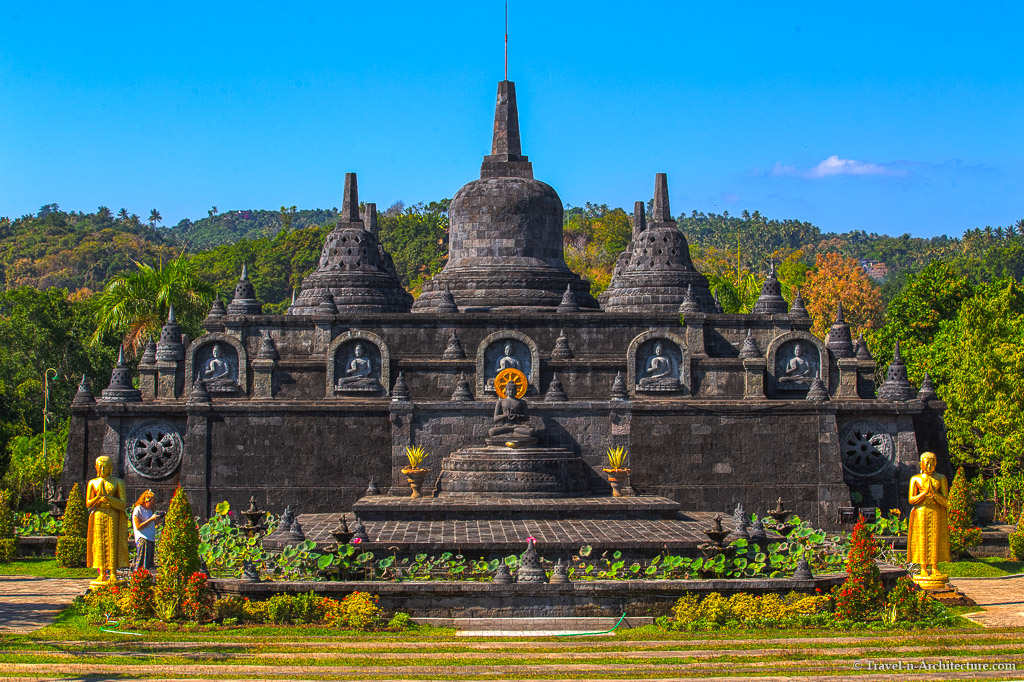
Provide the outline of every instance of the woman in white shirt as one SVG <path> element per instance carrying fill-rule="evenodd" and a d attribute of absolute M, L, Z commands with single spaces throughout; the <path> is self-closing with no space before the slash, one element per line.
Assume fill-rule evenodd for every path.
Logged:
<path fill-rule="evenodd" d="M 163 512 L 152 512 L 152 507 L 155 495 L 151 490 L 146 490 L 138 499 L 132 514 L 132 523 L 136 545 L 135 560 L 132 567 L 134 571 L 141 568 L 150 570 L 154 568 L 156 530 L 156 524 L 163 516 Z"/>

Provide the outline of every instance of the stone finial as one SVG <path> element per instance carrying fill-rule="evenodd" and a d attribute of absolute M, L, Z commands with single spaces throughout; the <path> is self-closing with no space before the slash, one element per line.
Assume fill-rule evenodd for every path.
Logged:
<path fill-rule="evenodd" d="M 197 379 L 193 385 L 188 398 L 188 404 L 205 404 L 211 402 L 211 398 L 206 385 L 206 380 L 202 379 Z"/>
<path fill-rule="evenodd" d="M 404 378 L 404 372 L 399 371 L 392 393 L 392 401 L 404 402 L 410 400 L 410 392 L 408 387 Z"/>
<path fill-rule="evenodd" d="M 141 391 L 135 388 L 132 383 L 132 371 L 126 362 L 123 344 L 120 348 L 116 365 L 113 369 L 108 387 L 101 392 L 101 402 L 141 402 Z"/>
<path fill-rule="evenodd" d="M 568 567 L 560 557 L 553 569 L 550 581 L 551 584 L 566 584 L 570 582 L 568 575 Z"/>
<path fill-rule="evenodd" d="M 227 310 L 221 298 L 218 292 L 211 306 L 210 310 L 203 323 L 204 328 L 222 328 L 223 326 L 219 319 L 227 315 Z"/>
<path fill-rule="evenodd" d="M 514 82 L 506 81 L 499 82 L 496 106 L 491 151 L 491 156 L 508 157 L 504 160 L 517 160 L 522 154 L 517 105 Z"/>
<path fill-rule="evenodd" d="M 574 354 L 569 345 L 567 337 L 565 336 L 564 329 L 560 329 L 559 335 L 556 339 L 555 345 L 551 353 L 551 358 L 559 360 L 570 359 L 574 358 Z"/>
<path fill-rule="evenodd" d="M 258 315 L 262 313 L 262 305 L 256 297 L 254 288 L 248 277 L 247 270 L 247 265 L 243 264 L 240 278 L 235 288 L 233 298 L 231 302 L 227 307 L 227 313 L 230 315 Z"/>
<path fill-rule="evenodd" d="M 809 564 L 805 556 L 801 556 L 792 578 L 798 580 L 812 580 L 814 577 Z"/>
<path fill-rule="evenodd" d="M 454 329 L 446 347 L 443 353 L 442 358 L 446 360 L 464 359 L 466 358 L 466 354 L 457 333 Z"/>
<path fill-rule="evenodd" d="M 156 347 L 156 361 L 175 362 L 184 360 L 185 347 L 182 341 L 181 329 L 176 320 L 173 304 L 170 304 L 167 321 L 162 327 Z"/>
<path fill-rule="evenodd" d="M 260 359 L 278 360 L 280 356 L 275 344 L 270 334 L 269 330 L 265 330 L 261 340 L 260 347 L 257 356 Z"/>
<path fill-rule="evenodd" d="M 83 374 L 76 393 L 72 401 L 73 404 L 88 404 L 95 403 L 96 401 L 91 389 L 91 385 L 87 376 Z"/>
<path fill-rule="evenodd" d="M 156 343 L 152 336 L 150 336 L 144 348 L 143 353 L 140 358 L 140 365 L 150 365 L 155 364 L 157 347 Z"/>
<path fill-rule="evenodd" d="M 530 537 L 526 551 L 522 555 L 520 566 L 516 573 L 517 582 L 522 583 L 547 583 L 548 581 L 546 573 L 540 563 L 540 558 L 535 548 L 534 540 Z"/>
<path fill-rule="evenodd" d="M 667 182 L 667 175 L 664 173 L 656 173 L 651 219 L 651 223 L 661 223 L 674 222 L 671 215 Z"/>
<path fill-rule="evenodd" d="M 363 217 L 364 229 L 372 234 L 377 235 L 379 232 L 379 228 L 376 203 L 368 202 L 364 206 L 364 213 Z"/>
<path fill-rule="evenodd" d="M 361 542 L 370 542 L 365 525 L 362 520 L 356 517 L 356 523 L 353 536 L 352 541 L 358 540 Z"/>
<path fill-rule="evenodd" d="M 366 496 L 374 496 L 381 495 L 381 492 L 377 484 L 376 485 L 375 477 L 371 477 L 366 492 Z"/>
<path fill-rule="evenodd" d="M 459 309 L 457 305 L 454 297 L 450 290 L 449 286 L 446 284 L 439 301 L 436 310 L 437 313 L 445 314 L 458 313 Z"/>
<path fill-rule="evenodd" d="M 452 394 L 451 400 L 457 402 L 464 402 L 473 401 L 474 397 L 470 389 L 468 380 L 464 372 L 462 372 L 457 380 L 455 389 Z"/>
<path fill-rule="evenodd" d="M 256 564 L 251 559 L 245 559 L 243 562 L 243 571 L 242 580 L 249 582 L 260 582 L 261 578 L 260 571 Z"/>
<path fill-rule="evenodd" d="M 747 334 L 742 345 L 739 355 L 740 358 L 757 358 L 762 357 L 762 355 L 756 340 L 753 335 L 751 330 L 748 327 Z"/>
<path fill-rule="evenodd" d="M 767 542 L 767 533 L 764 527 L 762 518 L 758 518 L 753 524 L 749 532 L 750 541 L 756 543 L 762 543 L 762 548 Z"/>
<path fill-rule="evenodd" d="M 756 302 L 752 311 L 755 314 L 784 314 L 788 312 L 788 306 L 781 294 L 781 285 L 777 279 L 774 261 L 773 258 L 770 263 L 770 270 L 762 286 L 761 292 Z"/>
<path fill-rule="evenodd" d="M 634 211 L 632 217 L 632 235 L 634 239 L 640 235 L 646 228 L 646 209 L 643 201 L 636 201 L 634 205 Z"/>
<path fill-rule="evenodd" d="M 732 540 L 739 539 L 743 539 L 750 540 L 749 531 L 749 519 L 743 507 L 742 503 L 738 503 L 733 513 L 733 530 L 728 537 Z"/>
<path fill-rule="evenodd" d="M 567 312 L 578 312 L 580 309 L 576 300 L 575 294 L 572 291 L 571 284 L 568 284 L 560 302 L 557 308 L 558 312 L 566 313 Z"/>
<path fill-rule="evenodd" d="M 902 359 L 899 348 L 899 340 L 895 342 L 894 357 L 888 368 L 885 383 L 877 390 L 877 398 L 891 402 L 912 400 L 917 397 L 917 391 L 909 381 L 906 367 Z"/>
<path fill-rule="evenodd" d="M 569 400 L 564 390 L 561 382 L 557 374 L 554 374 L 546 392 L 544 396 L 544 402 L 563 402 Z"/>
<path fill-rule="evenodd" d="M 679 310 L 680 314 L 695 314 L 703 312 L 699 303 L 693 291 L 692 284 L 689 284 L 683 301 L 680 305 Z"/>
<path fill-rule="evenodd" d="M 500 562 L 494 573 L 493 583 L 498 584 L 513 584 L 513 578 L 509 566 L 503 562 Z"/>
<path fill-rule="evenodd" d="M 938 398 L 933 381 L 928 372 L 925 372 L 922 381 L 921 387 L 917 395 L 917 399 L 927 403 L 928 401 L 937 399 Z"/>
<path fill-rule="evenodd" d="M 714 293 L 713 298 L 714 312 L 720 314 L 724 313 L 724 309 L 721 303 L 718 291 L 716 290 Z"/>
<path fill-rule="evenodd" d="M 842 300 L 838 302 L 836 318 L 829 331 L 826 338 L 826 346 L 833 355 L 838 358 L 851 358 L 855 356 L 855 352 L 853 346 L 850 327 L 845 321 L 843 311 Z"/>
<path fill-rule="evenodd" d="M 611 389 L 611 400 L 628 400 L 628 391 L 626 385 L 626 383 L 621 371 L 618 371 Z"/>
<path fill-rule="evenodd" d="M 865 361 L 874 361 L 874 359 L 870 352 L 866 341 L 862 332 L 858 338 L 858 343 L 855 355 L 859 359 Z"/>
<path fill-rule="evenodd" d="M 817 375 L 812 381 L 806 397 L 806 400 L 813 402 L 825 402 L 830 400 L 829 394 L 823 380 Z"/>
<path fill-rule="evenodd" d="M 315 312 L 319 315 L 334 315 L 338 314 L 338 309 L 335 303 L 334 297 L 331 292 L 327 292 L 322 295 Z"/>
<path fill-rule="evenodd" d="M 799 288 L 797 288 L 795 294 L 794 300 L 789 312 L 790 316 L 796 318 L 808 318 L 809 314 L 806 308 L 805 302 L 802 296 Z"/>
<path fill-rule="evenodd" d="M 339 217 L 339 222 L 353 223 L 360 222 L 357 176 L 355 172 L 347 172 L 345 175 L 343 195 L 342 211 Z"/>

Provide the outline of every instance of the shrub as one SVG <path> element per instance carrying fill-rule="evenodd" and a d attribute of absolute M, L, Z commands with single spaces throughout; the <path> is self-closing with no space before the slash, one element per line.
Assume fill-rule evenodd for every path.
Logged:
<path fill-rule="evenodd" d="M 387 623 L 386 629 L 390 631 L 401 631 L 409 628 L 413 626 L 411 618 L 409 614 L 404 612 L 398 612 Z"/>
<path fill-rule="evenodd" d="M 196 571 L 190 576 L 185 585 L 182 606 L 183 615 L 190 621 L 197 622 L 209 611 L 211 606 L 207 584 L 207 577 L 204 573 Z"/>
<path fill-rule="evenodd" d="M 17 539 L 14 532 L 14 524 L 13 511 L 11 507 L 11 493 L 7 490 L 0 490 L 0 563 L 7 563 L 15 560 L 17 552 Z"/>
<path fill-rule="evenodd" d="M 81 567 L 86 566 L 87 536 L 87 516 L 84 497 L 77 482 L 72 488 L 68 498 L 63 519 L 63 532 L 57 543 L 55 554 L 57 565 L 64 568 Z"/>
<path fill-rule="evenodd" d="M 377 603 L 380 597 L 368 593 L 356 591 L 346 596 L 339 602 L 332 600 L 327 613 L 327 622 L 332 625 L 349 629 L 366 630 L 379 626 L 383 613 Z"/>
<path fill-rule="evenodd" d="M 973 512 L 973 502 L 963 467 L 959 467 L 949 493 L 948 518 L 950 549 L 954 557 L 964 555 L 969 548 L 979 545 L 981 541 L 981 529 L 972 526 Z"/>
<path fill-rule="evenodd" d="M 780 624 L 797 624 L 817 618 L 827 610 L 829 598 L 822 596 L 809 596 L 792 593 L 783 597 L 776 594 L 754 595 L 747 593 L 738 593 L 727 598 L 713 591 L 702 599 L 693 594 L 684 595 L 673 606 L 672 617 L 659 619 L 660 626 L 678 630 L 702 630 L 735 625 L 758 626 L 776 626 Z"/>
<path fill-rule="evenodd" d="M 848 576 L 844 583 L 833 589 L 834 606 L 837 617 L 843 620 L 863 621 L 876 613 L 884 604 L 884 592 L 880 572 L 874 560 L 877 551 L 877 547 L 870 529 L 866 525 L 862 516 L 855 525 L 852 536 L 852 542 L 847 557 L 846 569 Z"/>
<path fill-rule="evenodd" d="M 1019 561 L 1024 561 L 1024 512 L 1022 512 L 1017 524 L 1015 531 L 1009 535 L 1009 546 L 1012 557 Z"/>
<path fill-rule="evenodd" d="M 196 616 L 203 610 L 205 583 L 205 576 L 201 582 L 195 575 L 200 567 L 198 550 L 199 546 L 198 528 L 186 495 L 179 486 L 171 500 L 157 549 L 160 572 L 154 594 L 154 609 L 158 617 L 167 622 L 181 616 L 191 617 Z"/>
<path fill-rule="evenodd" d="M 133 572 L 129 579 L 127 587 L 123 591 L 117 603 L 118 609 L 125 618 L 131 621 L 139 621 L 148 619 L 153 613 L 153 598 L 154 586 L 152 576 L 147 569 L 141 568 Z"/>

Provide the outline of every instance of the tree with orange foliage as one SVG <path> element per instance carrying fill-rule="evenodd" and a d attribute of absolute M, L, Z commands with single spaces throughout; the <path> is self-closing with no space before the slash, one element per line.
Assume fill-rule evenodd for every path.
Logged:
<path fill-rule="evenodd" d="M 856 259 L 844 257 L 838 253 L 817 254 L 815 266 L 807 275 L 805 286 L 801 292 L 805 300 L 807 309 L 814 321 L 811 331 L 820 338 L 824 338 L 835 318 L 839 302 L 841 301 L 846 322 L 850 325 L 855 336 L 864 330 L 878 327 L 881 323 L 884 309 L 880 289 L 867 275 Z"/>

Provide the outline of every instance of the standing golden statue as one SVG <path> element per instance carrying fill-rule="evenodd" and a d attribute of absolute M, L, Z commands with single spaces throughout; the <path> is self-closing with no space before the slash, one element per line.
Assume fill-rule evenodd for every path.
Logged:
<path fill-rule="evenodd" d="M 86 496 L 86 505 L 90 512 L 87 537 L 87 566 L 97 568 L 98 578 L 92 582 L 92 586 L 101 586 L 117 581 L 116 569 L 129 566 L 129 553 L 127 539 L 127 496 L 124 480 L 113 476 L 113 465 L 110 457 L 102 456 L 95 461 L 97 477 L 88 482 Z"/>
<path fill-rule="evenodd" d="M 948 581 L 948 576 L 938 572 L 937 563 L 950 560 L 948 520 L 948 483 L 945 476 L 935 473 L 936 457 L 934 453 L 926 452 L 920 456 L 920 473 L 911 479 L 909 490 L 909 502 L 913 507 L 909 519 L 907 546 L 907 561 L 921 565 L 921 570 L 912 580 L 922 588 L 934 590 L 943 588 Z"/>

